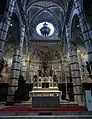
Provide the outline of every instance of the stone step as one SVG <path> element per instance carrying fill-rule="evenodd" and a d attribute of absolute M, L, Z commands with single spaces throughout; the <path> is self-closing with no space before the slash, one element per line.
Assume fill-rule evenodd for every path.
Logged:
<path fill-rule="evenodd" d="M 34 112 L 36 113 L 39 112 L 37 113 L 42 112 L 53 112 L 51 113 L 55 112 L 59 113 L 66 112 L 87 112 L 87 108 L 84 106 L 73 105 L 75 104 L 71 105 L 67 104 L 69 105 L 65 105 L 63 104 L 58 107 L 60 108 L 32 108 L 32 105 L 22 104 L 23 105 L 17 104 L 16 105 L 8 106 L 4 106 L 4 107 L 0 109 L 0 113 L 3 112 L 1 113 L 8 112 L 31 112 L 29 113 Z"/>
<path fill-rule="evenodd" d="M 43 115 L 47 116 L 51 116 L 62 117 L 66 116 L 64 117 L 75 117 L 73 116 L 78 117 L 76 116 L 81 117 L 88 117 L 86 116 L 91 117 L 92 117 L 92 112 L 86 112 L 88 111 L 84 112 L 51 112 L 53 113 L 49 112 L 0 112 L 0 117 L 3 116 L 26 116 L 33 117 L 37 116 L 35 117 L 40 116 L 45 116 Z"/>
<path fill-rule="evenodd" d="M 37 116 L 31 115 L 25 115 L 21 116 L 23 115 L 19 115 L 13 116 L 14 115 L 10 116 L 0 116 L 0 119 L 6 119 L 4 118 L 9 119 L 75 119 L 73 118 L 80 119 L 92 119 L 92 115 L 78 115 L 72 114 L 74 115 L 49 115 L 51 116 L 47 115 L 41 115 Z"/>

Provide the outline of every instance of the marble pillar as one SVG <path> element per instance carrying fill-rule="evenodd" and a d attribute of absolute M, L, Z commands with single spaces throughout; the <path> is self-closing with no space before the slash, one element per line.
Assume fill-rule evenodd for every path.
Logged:
<path fill-rule="evenodd" d="M 12 69 L 11 73 L 12 72 L 10 81 L 9 86 L 8 93 L 7 102 L 9 103 L 14 102 L 14 97 L 16 89 L 17 91 L 18 85 L 18 81 L 20 73 L 21 66 L 21 62 L 23 50 L 23 46 L 25 31 L 25 25 L 21 25 L 21 31 L 20 38 L 20 42 L 18 47 L 16 47 L 15 52 L 13 58 L 12 67 L 11 71 Z"/>
<path fill-rule="evenodd" d="M 70 59 L 70 63 L 71 73 L 73 86 L 74 96 L 74 101 L 79 104 L 83 104 L 84 100 L 83 99 L 83 87 L 82 86 L 80 73 L 78 60 L 77 55 L 77 48 L 75 43 L 70 40 L 69 32 L 69 28 L 68 30 L 69 26 L 67 26 L 66 29 L 66 35 L 68 46 L 68 50 Z"/>
<path fill-rule="evenodd" d="M 12 71 L 11 78 L 9 84 L 8 94 L 7 101 L 8 103 L 14 101 L 14 96 L 16 89 L 17 91 L 18 85 L 18 81 L 20 73 L 21 57 L 20 52 L 20 50 L 16 49 L 15 48 L 15 52 L 13 56 L 13 59 L 11 73 Z"/>
<path fill-rule="evenodd" d="M 0 26 L 0 58 L 4 57 L 3 56 L 4 50 L 5 41 L 7 36 L 8 30 L 10 26 L 11 18 L 13 11 L 15 3 L 16 0 L 10 0 L 9 6 L 7 12 L 4 17 L 5 18 L 1 19 Z"/>

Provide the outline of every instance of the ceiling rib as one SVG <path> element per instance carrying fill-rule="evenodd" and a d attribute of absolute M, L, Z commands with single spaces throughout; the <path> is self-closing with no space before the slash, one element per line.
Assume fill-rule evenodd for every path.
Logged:
<path fill-rule="evenodd" d="M 35 6 L 41 8 L 48 8 L 46 7 L 51 8 L 59 8 L 55 5 L 45 6 L 37 5 L 33 5 L 33 8 Z"/>
<path fill-rule="evenodd" d="M 34 4 L 38 2 L 45 1 L 47 0 L 36 0 L 35 2 L 29 3 L 27 7 L 26 8 L 27 13 L 33 5 Z M 64 9 L 62 5 L 59 5 L 61 4 L 55 1 L 50 1 L 57 5 L 57 7 L 58 7 L 62 8 L 62 12 Z"/>
<path fill-rule="evenodd" d="M 53 6 L 47 7 L 38 6 L 42 8 L 42 9 L 37 12 L 33 17 L 30 23 L 31 25 L 32 23 L 36 17 L 44 11 L 48 11 L 48 13 L 49 13 L 53 16 L 55 17 L 56 21 L 58 21 L 60 24 L 60 21 L 56 15 L 50 10 L 48 9 L 52 7 Z"/>

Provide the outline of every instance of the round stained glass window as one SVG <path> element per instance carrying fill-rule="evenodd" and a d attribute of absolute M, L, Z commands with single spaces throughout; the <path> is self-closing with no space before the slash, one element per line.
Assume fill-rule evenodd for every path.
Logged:
<path fill-rule="evenodd" d="M 41 36 L 45 37 L 53 35 L 54 31 L 54 27 L 51 23 L 47 22 L 41 22 L 43 23 L 39 23 L 36 28 L 37 33 Z"/>

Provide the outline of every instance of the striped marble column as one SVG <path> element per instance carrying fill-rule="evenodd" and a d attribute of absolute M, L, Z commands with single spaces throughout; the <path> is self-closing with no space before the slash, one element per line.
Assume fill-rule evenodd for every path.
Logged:
<path fill-rule="evenodd" d="M 78 60 L 77 55 L 77 49 L 75 44 L 73 43 L 68 44 L 70 45 L 70 49 L 69 47 L 70 51 L 70 60 L 71 72 L 73 83 L 74 96 L 75 102 L 77 102 L 79 104 L 83 102 L 83 87 L 82 86 L 80 73 Z"/>
<path fill-rule="evenodd" d="M 7 102 L 9 103 L 14 102 L 14 96 L 16 89 L 17 91 L 18 85 L 18 81 L 20 73 L 21 66 L 21 62 L 23 49 L 23 45 L 25 32 L 25 25 L 22 25 L 21 28 L 20 42 L 18 48 L 16 48 L 13 58 L 12 67 L 12 73 L 10 81 L 8 93 Z"/>
<path fill-rule="evenodd" d="M 26 61 L 25 63 L 26 58 L 23 57 L 23 46 L 25 34 L 25 25 L 21 25 L 21 30 L 20 41 L 19 46 L 21 57 L 22 58 L 24 58 L 23 62 L 21 62 L 21 74 L 24 78 L 26 81 Z"/>
<path fill-rule="evenodd" d="M 9 5 L 8 10 L 5 17 L 3 17 L 5 18 L 1 20 L 0 27 L 0 58 L 4 56 L 3 55 L 4 46 L 7 35 L 10 24 L 11 20 L 11 18 L 13 11 L 14 5 L 16 0 L 10 0 L 10 1 Z"/>
<path fill-rule="evenodd" d="M 75 102 L 79 104 L 83 104 L 84 100 L 83 99 L 83 89 L 81 81 L 80 73 L 78 61 L 77 55 L 77 51 L 76 44 L 75 43 L 70 41 L 70 38 L 68 33 L 69 31 L 68 32 L 68 27 L 66 27 L 66 34 L 68 46 L 69 55 L 70 59 L 70 63 L 71 73 L 73 85 L 74 97 Z"/>
<path fill-rule="evenodd" d="M 9 84 L 8 95 L 7 102 L 10 103 L 8 102 L 13 102 L 14 98 L 13 100 L 16 89 L 17 91 L 18 85 L 18 81 L 20 73 L 20 69 L 21 59 L 20 50 L 16 49 L 13 57 L 12 67 L 11 72 L 12 72 L 11 77 Z"/>
<path fill-rule="evenodd" d="M 88 50 L 88 60 L 91 61 L 92 61 L 92 29 L 87 22 L 85 15 L 85 12 L 81 5 L 79 0 L 74 0 L 75 8 L 76 10 L 77 8 L 78 13 L 79 21 L 83 36 L 85 45 L 87 50 Z"/>

